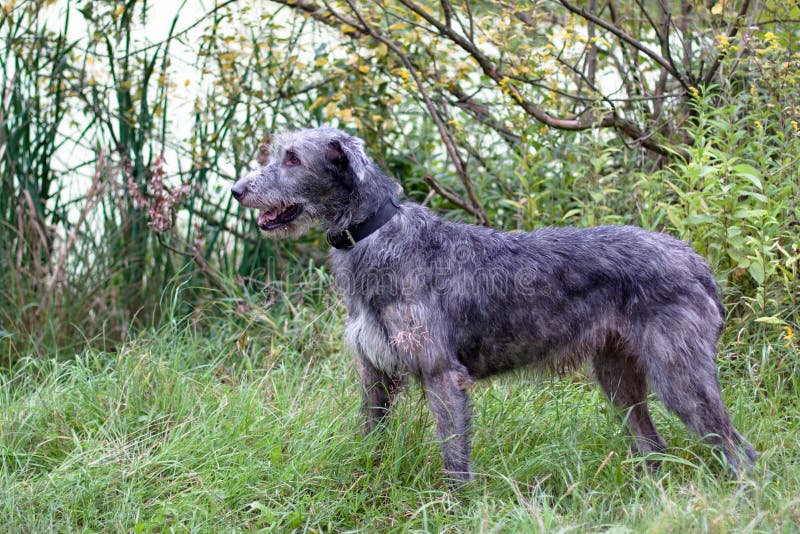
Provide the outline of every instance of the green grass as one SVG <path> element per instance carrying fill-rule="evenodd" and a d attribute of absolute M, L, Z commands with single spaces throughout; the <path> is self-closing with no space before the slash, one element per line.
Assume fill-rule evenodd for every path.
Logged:
<path fill-rule="evenodd" d="M 84 531 L 235 531 L 239 530 L 541 532 L 567 531 L 662 532 L 797 531 L 800 520 L 800 376 L 797 351 L 772 338 L 744 347 L 731 338 L 724 344 L 720 361 L 723 391 L 737 425 L 763 453 L 753 474 L 738 480 L 723 476 L 720 458 L 656 403 L 655 419 L 672 446 L 660 472 L 642 471 L 639 459 L 627 457 L 628 441 L 620 418 L 582 374 L 558 379 L 502 378 L 474 386 L 474 466 L 479 475 L 472 485 L 453 494 L 442 482 L 440 457 L 427 406 L 416 384 L 403 395 L 383 434 L 360 438 L 359 393 L 355 371 L 341 347 L 342 312 L 323 288 L 324 275 L 319 284 L 299 285 L 290 293 L 273 292 L 269 306 L 231 306 L 227 316 L 202 310 L 132 340 L 115 352 L 87 351 L 72 362 L 29 360 L 12 374 L 0 375 L 0 522 L 8 532 Z"/>

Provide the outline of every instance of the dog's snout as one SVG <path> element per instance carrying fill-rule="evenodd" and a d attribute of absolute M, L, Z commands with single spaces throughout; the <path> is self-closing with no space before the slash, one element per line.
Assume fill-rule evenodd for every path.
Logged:
<path fill-rule="evenodd" d="M 243 196 L 247 188 L 245 183 L 241 181 L 236 182 L 231 189 L 231 192 L 235 199 L 238 200 Z"/>

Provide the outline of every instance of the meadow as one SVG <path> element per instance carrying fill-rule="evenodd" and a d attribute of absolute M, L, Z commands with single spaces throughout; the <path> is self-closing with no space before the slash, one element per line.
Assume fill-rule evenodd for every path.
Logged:
<path fill-rule="evenodd" d="M 341 345 L 342 311 L 330 293 L 328 276 L 314 269 L 292 285 L 270 288 L 281 300 L 269 306 L 257 297 L 247 311 L 199 310 L 190 317 L 174 317 L 159 328 L 143 332 L 114 351 L 87 350 L 68 362 L 25 360 L 13 374 L 4 374 L 0 397 L 2 459 L 0 520 L 7 532 L 298 531 L 558 532 L 563 531 L 661 532 L 794 532 L 800 522 L 800 373 L 797 349 L 766 338 L 760 343 L 740 343 L 729 333 L 721 345 L 720 370 L 723 394 L 736 424 L 762 454 L 753 472 L 738 477 L 727 474 L 720 457 L 656 402 L 654 418 L 670 445 L 657 472 L 643 468 L 643 459 L 631 456 L 623 419 L 583 374 L 547 379 L 526 376 L 504 377 L 473 386 L 475 482 L 454 493 L 443 483 L 439 450 L 427 404 L 417 383 L 409 386 L 381 434 L 362 437 L 357 374 Z"/>

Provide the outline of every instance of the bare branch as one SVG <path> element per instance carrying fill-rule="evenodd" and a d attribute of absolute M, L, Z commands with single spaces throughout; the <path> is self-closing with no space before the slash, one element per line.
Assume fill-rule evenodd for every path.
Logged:
<path fill-rule="evenodd" d="M 445 18 L 445 23 L 448 28 L 451 27 L 451 22 L 453 14 L 452 7 L 450 4 L 449 0 L 441 0 L 441 4 L 442 8 Z"/>
<path fill-rule="evenodd" d="M 595 24 L 590 21 L 587 25 L 587 47 L 589 47 L 587 56 L 585 62 L 585 77 L 591 88 L 595 86 L 596 69 L 597 67 L 597 55 L 598 49 L 595 40 Z M 591 0 L 590 8 L 594 13 L 596 10 L 597 0 Z"/>
<path fill-rule="evenodd" d="M 455 82 L 447 85 L 447 91 L 457 99 L 449 102 L 456 106 L 469 113 L 473 118 L 490 127 L 496 131 L 507 140 L 512 143 L 517 143 L 521 140 L 520 136 L 503 125 L 496 120 L 490 110 L 470 96 L 464 93 L 462 89 Z"/>
<path fill-rule="evenodd" d="M 638 40 L 629 35 L 620 28 L 572 4 L 565 0 L 558 0 L 562 5 L 571 12 L 580 16 L 586 20 L 594 23 L 610 32 L 622 40 L 649 57 L 664 68 L 688 90 L 690 83 L 677 71 L 673 67 L 669 61 L 648 47 Z"/>
<path fill-rule="evenodd" d="M 405 52 L 393 41 L 389 39 L 371 25 L 367 23 L 350 0 L 346 0 L 361 26 L 376 40 L 384 44 L 397 55 L 406 67 L 420 94 L 426 107 L 430 113 L 457 173 L 465 189 L 474 209 L 470 212 L 476 215 L 481 224 L 488 225 L 489 220 L 475 192 L 471 179 L 466 171 L 466 167 L 458 151 L 450 133 L 441 118 L 418 74 L 416 67 Z"/>
<path fill-rule="evenodd" d="M 524 97 L 516 86 L 510 80 L 479 48 L 471 38 L 473 31 L 472 15 L 468 3 L 469 32 L 464 31 L 463 35 L 410 0 L 398 1 L 432 26 L 426 30 L 450 40 L 474 58 L 483 72 L 509 94 L 515 104 L 519 105 L 527 114 L 543 124 L 558 129 L 576 131 L 594 128 L 614 128 L 648 149 L 663 155 L 671 155 L 670 151 L 644 132 L 632 122 L 618 117 L 613 109 L 604 114 L 588 111 L 578 117 L 566 118 L 554 116 Z M 304 11 L 321 22 L 341 30 L 344 25 L 353 28 L 346 34 L 354 38 L 367 35 L 384 44 L 396 55 L 407 68 L 419 92 L 439 131 L 451 160 L 471 199 L 477 203 L 462 161 L 447 129 L 433 107 L 426 89 L 419 78 L 418 69 L 408 55 L 399 45 L 365 21 L 352 1 L 348 0 L 349 7 L 355 15 L 356 20 L 337 12 L 326 3 L 327 13 L 310 0 L 300 0 Z M 658 61 L 669 73 L 677 74 L 669 62 L 648 49 L 641 43 L 607 22 L 594 17 L 594 23 L 609 30 L 609 25 L 630 40 L 635 48 L 647 50 L 662 61 Z M 297 7 L 298 0 L 272 0 L 291 7 Z M 675 77 L 683 84 L 681 77 Z M 470 105 L 474 112 L 478 109 Z M 478 114 L 485 119 L 486 115 Z M 463 105 L 467 101 L 460 100 Z"/>
<path fill-rule="evenodd" d="M 439 184 L 429 175 L 424 175 L 423 178 L 426 183 L 439 195 L 465 211 L 480 219 L 480 214 L 475 211 L 471 204 L 445 189 Z"/>

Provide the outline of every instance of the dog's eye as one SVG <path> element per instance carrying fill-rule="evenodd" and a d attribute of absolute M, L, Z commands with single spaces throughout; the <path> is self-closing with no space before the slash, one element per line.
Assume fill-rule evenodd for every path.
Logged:
<path fill-rule="evenodd" d="M 288 166 L 297 166 L 301 164 L 300 160 L 295 153 L 291 151 L 287 151 L 285 155 L 283 163 Z"/>

